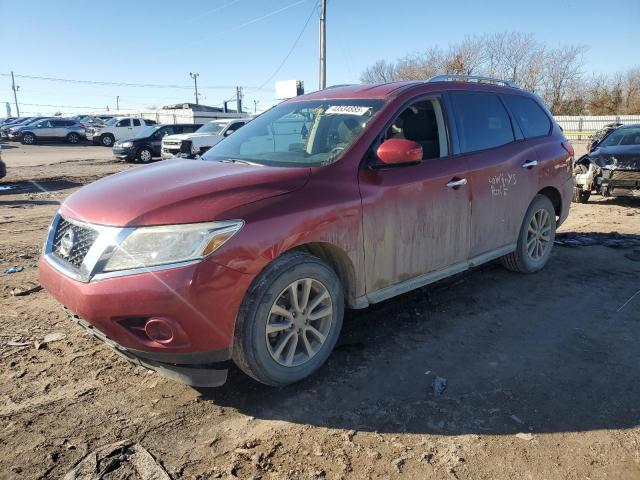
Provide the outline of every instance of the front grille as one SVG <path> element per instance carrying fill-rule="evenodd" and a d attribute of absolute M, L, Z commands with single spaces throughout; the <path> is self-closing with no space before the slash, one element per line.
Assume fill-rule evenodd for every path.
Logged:
<path fill-rule="evenodd" d="M 58 224 L 54 235 L 53 246 L 53 254 L 78 269 L 79 269 L 88 251 L 98 237 L 98 232 L 92 229 L 74 224 L 61 217 Z"/>

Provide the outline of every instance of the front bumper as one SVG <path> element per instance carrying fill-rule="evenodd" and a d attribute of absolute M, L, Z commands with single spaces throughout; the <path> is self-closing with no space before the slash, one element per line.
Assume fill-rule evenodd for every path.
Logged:
<path fill-rule="evenodd" d="M 135 150 L 131 147 L 113 147 L 112 150 L 115 158 L 125 161 L 132 161 L 135 157 Z"/>
<path fill-rule="evenodd" d="M 8 135 L 8 140 L 13 141 L 20 141 L 22 136 L 22 132 L 10 132 Z"/>
<path fill-rule="evenodd" d="M 153 272 L 146 272 L 83 283 L 61 273 L 42 256 L 39 266 L 40 284 L 72 313 L 80 324 L 130 360 L 183 383 L 200 386 L 213 386 L 223 384 L 227 373 L 216 371 L 215 364 L 230 359 L 237 313 L 252 277 L 207 260 L 191 265 Z M 141 328 L 135 328 L 130 320 L 166 317 L 179 325 L 182 334 L 176 344 L 161 344 L 148 337 Z"/>

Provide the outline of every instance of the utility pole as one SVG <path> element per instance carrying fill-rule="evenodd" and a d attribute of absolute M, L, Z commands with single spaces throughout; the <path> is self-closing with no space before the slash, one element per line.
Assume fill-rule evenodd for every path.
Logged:
<path fill-rule="evenodd" d="M 321 3 L 320 22 L 319 35 L 320 50 L 319 81 L 319 89 L 322 90 L 326 88 L 326 0 L 322 0 Z"/>
<path fill-rule="evenodd" d="M 12 88 L 14 95 L 15 106 L 16 106 L 17 117 L 20 117 L 19 107 L 17 97 L 17 91 L 21 87 L 15 85 L 14 74 L 12 70 L 11 72 L 12 84 Z"/>
<path fill-rule="evenodd" d="M 257 105 L 258 101 L 254 99 L 253 101 L 254 105 L 254 113 L 257 113 Z"/>
<path fill-rule="evenodd" d="M 119 103 L 119 96 L 116 96 L 116 100 L 117 108 L 118 112 L 120 110 Z"/>
<path fill-rule="evenodd" d="M 243 96 L 242 91 L 242 87 L 238 86 L 236 88 L 236 100 L 237 108 L 236 108 L 238 113 L 242 113 L 242 98 Z"/>
<path fill-rule="evenodd" d="M 197 106 L 199 103 L 197 86 L 197 78 L 199 75 L 199 73 L 194 73 L 190 72 L 189 74 L 194 81 L 195 89 L 195 99 Z"/>

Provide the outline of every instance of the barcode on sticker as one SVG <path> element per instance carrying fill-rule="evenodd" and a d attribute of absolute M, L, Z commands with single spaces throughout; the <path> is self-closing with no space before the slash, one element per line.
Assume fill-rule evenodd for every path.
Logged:
<path fill-rule="evenodd" d="M 334 114 L 341 114 L 354 115 L 361 116 L 368 112 L 372 107 L 360 106 L 338 105 L 340 106 L 332 106 L 328 108 L 325 114 L 327 115 Z"/>

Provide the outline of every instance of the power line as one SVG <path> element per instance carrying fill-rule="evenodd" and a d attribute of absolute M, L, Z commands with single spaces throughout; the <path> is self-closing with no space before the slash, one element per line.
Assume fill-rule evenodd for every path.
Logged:
<path fill-rule="evenodd" d="M 261 84 L 259 88 L 263 87 L 268 83 L 277 75 L 291 55 L 298 44 L 310 21 L 319 3 L 319 0 L 314 3 L 311 12 L 294 42 L 292 46 L 282 61 L 270 77 Z"/>
<path fill-rule="evenodd" d="M 236 26 L 222 31 L 218 32 L 218 35 L 221 35 L 233 32 L 240 29 L 270 17 L 308 1 L 309 0 L 300 0 L 269 13 L 262 16 L 258 17 Z"/>
<path fill-rule="evenodd" d="M 15 77 L 26 79 L 59 82 L 80 84 L 108 86 L 129 87 L 154 88 L 183 89 L 191 90 L 193 86 L 169 84 L 153 84 L 131 83 L 118 82 L 100 81 L 74 79 L 51 77 L 15 74 Z M 200 86 L 201 89 L 233 90 L 237 86 L 229 86 L 218 85 L 214 86 Z M 259 87 L 247 87 L 245 88 L 260 90 L 272 90 L 274 89 Z M 0 73 L 0 76 L 10 77 L 11 73 Z"/>

